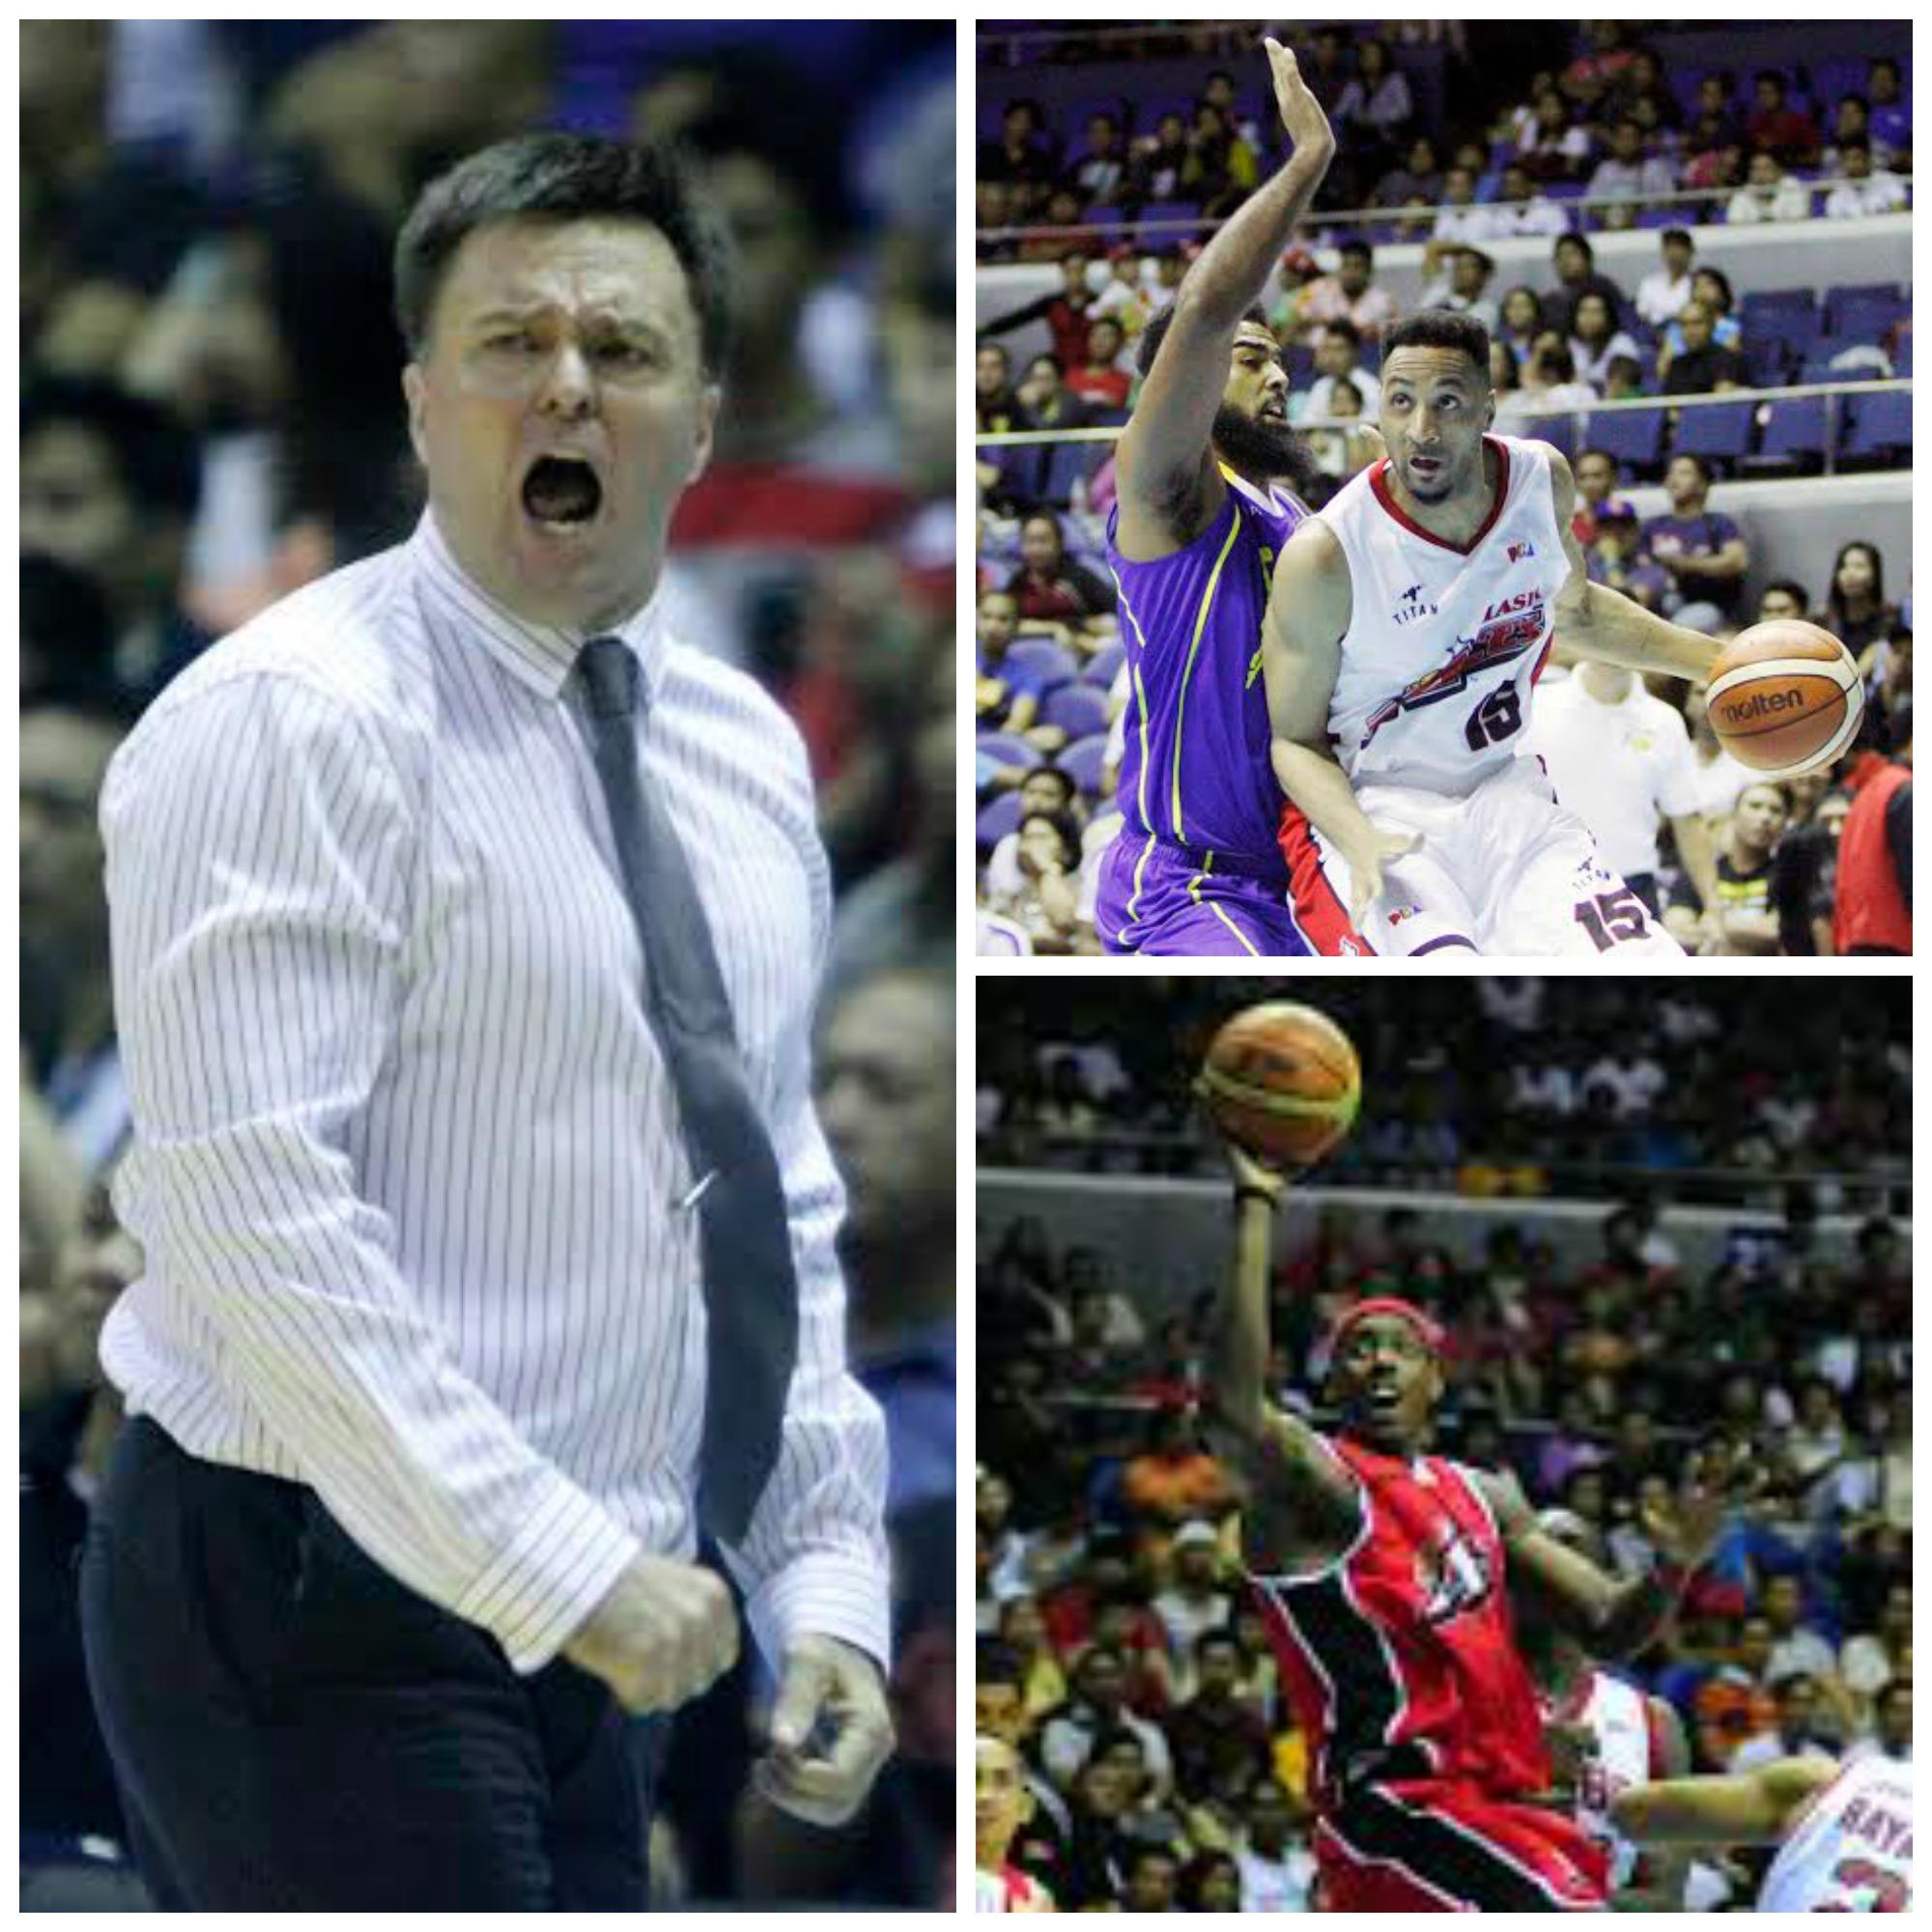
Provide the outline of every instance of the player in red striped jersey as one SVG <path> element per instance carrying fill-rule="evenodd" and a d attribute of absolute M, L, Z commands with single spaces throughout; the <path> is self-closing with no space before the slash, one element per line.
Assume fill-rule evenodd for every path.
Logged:
<path fill-rule="evenodd" d="M 1673 1507 L 1646 1522 L 1665 1566 L 1640 1578 L 1617 1581 L 1543 1531 L 1515 1484 L 1424 1452 L 1445 1386 L 1443 1337 L 1423 1311 L 1388 1297 L 1361 1302 L 1339 1318 L 1330 1338 L 1329 1391 L 1342 1413 L 1339 1429 L 1324 1435 L 1266 1397 L 1268 1263 L 1285 1177 L 1230 1145 L 1236 1195 L 1233 1274 L 1208 1399 L 1210 1437 L 1248 1484 L 1242 1549 L 1298 1722 L 1311 1740 L 1311 1790 L 1324 1902 L 1328 1911 L 1596 1911 L 1605 1904 L 1606 1859 L 1550 1792 L 1550 1768 L 1534 1688 L 1517 1641 L 1506 1582 L 1520 1578 L 1540 1593 L 1549 1617 L 1599 1658 L 1626 1657 L 1647 1645 L 1671 1612 L 1684 1576 L 1711 1552 L 1730 1506 L 1728 1463 L 1718 1456 L 1692 1458 Z"/>

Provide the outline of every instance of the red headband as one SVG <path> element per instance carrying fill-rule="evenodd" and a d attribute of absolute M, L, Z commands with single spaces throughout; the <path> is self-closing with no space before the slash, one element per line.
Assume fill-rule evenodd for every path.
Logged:
<path fill-rule="evenodd" d="M 1357 1302 L 1342 1312 L 1334 1321 L 1328 1336 L 1328 1351 L 1331 1357 L 1339 1353 L 1351 1328 L 1361 1321 L 1376 1316 L 1393 1317 L 1408 1324 L 1434 1354 L 1440 1358 L 1446 1353 L 1446 1337 L 1440 1327 L 1420 1308 L 1401 1297 L 1378 1296 Z"/>

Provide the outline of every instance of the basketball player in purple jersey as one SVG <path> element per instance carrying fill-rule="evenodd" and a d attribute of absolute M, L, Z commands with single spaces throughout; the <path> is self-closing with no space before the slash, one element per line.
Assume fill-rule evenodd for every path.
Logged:
<path fill-rule="evenodd" d="M 1095 923 L 1108 952 L 1153 954 L 1299 955 L 1347 948 L 1346 922 L 1314 935 L 1295 918 L 1277 833 L 1281 803 L 1268 767 L 1269 725 L 1260 665 L 1261 629 L 1275 559 L 1308 511 L 1289 484 L 1310 473 L 1305 448 L 1287 421 L 1288 378 L 1258 301 L 1269 272 L 1326 173 L 1336 143 L 1324 115 L 1286 47 L 1264 42 L 1291 158 L 1213 237 L 1165 312 L 1148 327 L 1139 353 L 1144 386 L 1117 449 L 1118 501 L 1106 532 L 1131 684 L 1118 798 L 1124 824 L 1102 862 Z"/>

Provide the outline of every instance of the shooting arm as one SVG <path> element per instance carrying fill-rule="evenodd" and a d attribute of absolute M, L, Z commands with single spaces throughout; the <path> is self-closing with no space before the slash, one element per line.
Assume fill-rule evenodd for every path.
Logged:
<path fill-rule="evenodd" d="M 1576 489 L 1567 460 L 1552 450 L 1550 460 L 1555 515 L 1571 572 L 1558 597 L 1555 622 L 1558 643 L 1580 656 L 1594 658 L 1639 672 L 1658 672 L 1701 682 L 1707 679 L 1720 648 L 1713 639 L 1665 621 L 1620 593 L 1588 580 L 1581 552 L 1570 530 Z"/>
<path fill-rule="evenodd" d="M 1266 1395 L 1266 1369 L 1270 1352 L 1268 1311 L 1269 1267 L 1281 1179 L 1264 1168 L 1251 1179 L 1251 1157 L 1231 1150 L 1237 1176 L 1232 1264 L 1208 1378 L 1205 1416 L 1211 1447 L 1243 1475 L 1248 1492 L 1246 1536 L 1250 1560 L 1257 1569 L 1291 1567 L 1304 1556 L 1311 1542 L 1343 1541 L 1355 1526 L 1357 1506 L 1353 1483 L 1315 1432 L 1272 1404 Z"/>

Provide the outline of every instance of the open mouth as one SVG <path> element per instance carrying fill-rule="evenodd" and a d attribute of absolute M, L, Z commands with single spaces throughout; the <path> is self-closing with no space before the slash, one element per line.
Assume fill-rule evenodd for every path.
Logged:
<path fill-rule="evenodd" d="M 1415 474 L 1427 478 L 1432 478 L 1440 472 L 1443 465 L 1440 458 L 1416 455 L 1410 458 L 1410 468 Z"/>
<path fill-rule="evenodd" d="M 550 455 L 539 457 L 526 474 L 521 497 L 526 511 L 534 521 L 554 528 L 581 526 L 595 519 L 602 502 L 602 483 L 590 463 L 576 459 Z"/>

